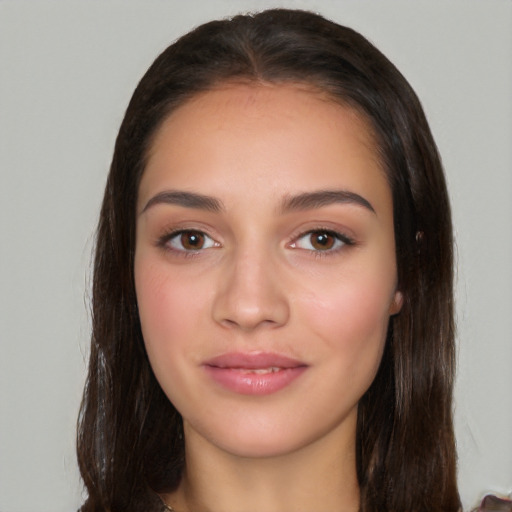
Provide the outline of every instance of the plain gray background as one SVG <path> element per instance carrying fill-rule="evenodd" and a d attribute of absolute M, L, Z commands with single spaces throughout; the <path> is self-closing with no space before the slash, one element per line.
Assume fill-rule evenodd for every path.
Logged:
<path fill-rule="evenodd" d="M 460 487 L 465 507 L 472 506 L 485 491 L 512 492 L 512 147 L 512 2 L 508 0 L 418 1 L 270 0 L 104 1 L 0 1 L 0 428 L 0 512 L 55 512 L 75 510 L 82 499 L 74 452 L 75 423 L 84 379 L 89 330 L 86 293 L 94 228 L 115 137 L 125 108 L 136 83 L 157 54 L 182 33 L 201 22 L 239 12 L 280 5 L 315 10 L 366 35 L 397 65 L 420 95 L 444 160 L 451 195 L 457 240 L 458 266 L 457 293 L 459 364 L 456 392 L 456 427 L 460 464 Z"/>

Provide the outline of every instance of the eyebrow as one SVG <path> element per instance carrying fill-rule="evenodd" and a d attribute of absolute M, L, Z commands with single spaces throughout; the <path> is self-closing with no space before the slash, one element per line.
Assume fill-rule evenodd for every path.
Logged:
<path fill-rule="evenodd" d="M 361 206 L 374 213 L 376 213 L 370 202 L 363 197 L 356 193 L 344 190 L 319 190 L 321 191 L 308 192 L 293 196 L 286 197 L 283 201 L 279 210 L 283 212 L 299 211 L 319 208 L 333 204 L 339 203 L 344 204 L 355 204 Z M 191 192 L 179 191 L 174 191 L 170 190 L 161 192 L 152 197 L 146 204 L 142 210 L 141 214 L 156 205 L 161 204 L 177 205 L 182 207 L 207 211 L 218 213 L 225 209 L 222 202 L 218 199 L 210 196 Z"/>
<path fill-rule="evenodd" d="M 282 212 L 299 211 L 319 208 L 333 204 L 339 203 L 346 204 L 353 204 L 361 206 L 373 213 L 376 213 L 374 208 L 368 200 L 356 193 L 344 190 L 319 190 L 321 191 L 308 192 L 286 198 L 281 205 Z"/>
<path fill-rule="evenodd" d="M 223 210 L 224 208 L 221 201 L 213 197 L 191 192 L 179 191 L 163 191 L 152 197 L 146 204 L 142 210 L 141 214 L 145 212 L 150 208 L 156 205 L 161 204 L 177 205 L 187 208 L 198 209 L 217 213 Z"/>

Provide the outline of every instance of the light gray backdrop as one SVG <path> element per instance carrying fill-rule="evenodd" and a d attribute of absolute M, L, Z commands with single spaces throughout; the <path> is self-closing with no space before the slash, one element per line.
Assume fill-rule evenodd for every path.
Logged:
<path fill-rule="evenodd" d="M 422 100 L 444 159 L 452 198 L 458 250 L 458 286 L 457 290 L 459 366 L 456 394 L 456 424 L 460 464 L 460 487 L 466 508 L 487 490 L 512 491 L 512 199 L 512 2 L 508 0 L 410 1 L 278 0 L 60 1 L 0 1 L 0 512 L 68 512 L 79 506 L 81 495 L 74 453 L 74 428 L 84 377 L 89 328 L 85 294 L 93 232 L 116 132 L 133 88 L 151 61 L 176 37 L 192 27 L 211 18 L 278 5 L 312 9 L 362 32 L 390 57 L 410 81 Z"/>

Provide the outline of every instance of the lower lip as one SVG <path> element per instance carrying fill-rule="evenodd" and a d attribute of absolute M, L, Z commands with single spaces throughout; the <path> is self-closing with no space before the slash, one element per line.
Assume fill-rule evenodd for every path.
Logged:
<path fill-rule="evenodd" d="M 306 370 L 307 366 L 301 366 L 290 368 L 283 368 L 276 372 L 263 373 L 253 373 L 249 371 L 235 368 L 224 368 L 206 365 L 204 369 L 211 378 L 225 388 L 233 392 L 246 395 L 266 395 L 274 393 L 286 387 L 301 375 Z"/>

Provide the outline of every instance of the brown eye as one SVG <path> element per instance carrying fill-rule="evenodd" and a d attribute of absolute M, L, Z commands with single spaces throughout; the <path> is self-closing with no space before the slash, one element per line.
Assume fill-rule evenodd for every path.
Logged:
<path fill-rule="evenodd" d="M 354 242 L 348 237 L 340 233 L 334 231 L 318 229 L 320 230 L 313 230 L 303 234 L 291 245 L 292 248 L 303 249 L 314 252 L 334 252 L 346 245 L 353 245 Z"/>
<path fill-rule="evenodd" d="M 187 252 L 188 251 L 198 251 L 210 248 L 216 246 L 216 242 L 203 232 L 195 230 L 188 230 L 177 232 L 168 238 L 165 244 L 175 251 Z"/>
<path fill-rule="evenodd" d="M 317 231 L 310 233 L 310 241 L 311 245 L 314 249 L 322 251 L 323 250 L 328 250 L 333 248 L 337 240 L 334 234 L 329 232 Z"/>
<path fill-rule="evenodd" d="M 189 231 L 185 232 L 182 232 L 180 236 L 180 241 L 183 248 L 187 250 L 198 250 L 203 248 L 205 241 L 205 236 L 203 233 L 194 231 Z"/>

